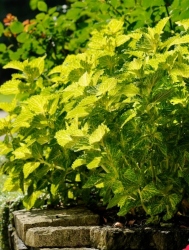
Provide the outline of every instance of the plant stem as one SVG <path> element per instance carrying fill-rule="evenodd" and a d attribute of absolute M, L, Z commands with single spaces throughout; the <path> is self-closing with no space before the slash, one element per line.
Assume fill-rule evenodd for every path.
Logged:
<path fill-rule="evenodd" d="M 147 215 L 148 213 L 148 211 L 145 205 L 144 204 L 143 198 L 142 197 L 140 188 L 139 187 L 138 191 L 140 198 L 142 207 L 144 210 Z"/>
<path fill-rule="evenodd" d="M 152 180 L 155 184 L 156 182 L 156 176 L 154 167 L 151 160 L 150 161 L 150 167 L 152 171 Z"/>
<path fill-rule="evenodd" d="M 165 4 L 165 7 L 167 15 L 169 18 L 170 30 L 173 30 L 172 20 L 171 20 L 168 8 L 168 4 L 167 6 L 166 0 L 164 0 Z"/>

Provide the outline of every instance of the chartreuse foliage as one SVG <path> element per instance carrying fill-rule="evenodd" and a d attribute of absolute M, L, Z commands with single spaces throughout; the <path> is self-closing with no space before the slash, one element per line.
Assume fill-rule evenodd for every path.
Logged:
<path fill-rule="evenodd" d="M 2 173 L 8 173 L 9 177 L 5 184 L 5 189 L 11 190 L 20 189 L 25 193 L 24 203 L 27 208 L 39 205 L 39 197 L 44 194 L 53 205 L 59 198 L 65 203 L 70 199 L 79 199 L 88 194 L 88 189 L 95 187 L 99 190 L 104 204 L 108 204 L 108 208 L 118 205 L 120 209 L 119 215 L 124 215 L 132 209 L 142 208 L 154 223 L 157 219 L 169 220 L 177 210 L 183 198 L 188 195 L 189 179 L 189 170 L 187 166 L 189 158 L 188 145 L 189 131 L 188 108 L 189 89 L 188 85 L 189 71 L 189 52 L 188 48 L 189 38 L 188 32 L 189 24 L 188 20 L 180 21 L 178 25 L 183 26 L 184 32 L 176 34 L 168 39 L 164 38 L 164 28 L 170 18 L 164 18 L 153 28 L 138 29 L 125 36 L 123 27 L 124 23 L 120 20 L 112 20 L 99 31 L 94 29 L 86 52 L 75 55 L 68 55 L 62 65 L 54 67 L 48 74 L 44 70 L 44 57 L 22 63 L 17 61 L 10 62 L 5 68 L 17 68 L 22 73 L 13 75 L 12 80 L 5 83 L 0 89 L 0 93 L 8 95 L 14 91 L 15 97 L 10 104 L 0 103 L 1 108 L 9 112 L 9 116 L 0 120 L 0 133 L 7 135 L 1 145 L 0 155 L 6 155 L 6 161 L 2 168 Z"/>
<path fill-rule="evenodd" d="M 0 65 L 4 65 L 11 60 L 25 60 L 28 58 L 36 58 L 46 53 L 47 57 L 45 62 L 48 69 L 54 66 L 62 63 L 67 54 L 81 52 L 85 50 L 86 41 L 89 40 L 91 31 L 94 27 L 99 29 L 112 18 L 121 18 L 124 22 L 125 33 L 129 32 L 137 28 L 144 27 L 154 27 L 158 21 L 165 17 L 170 16 L 169 22 L 166 25 L 166 32 L 164 35 L 169 36 L 170 33 L 175 31 L 175 22 L 179 20 L 189 18 L 188 5 L 188 0 L 155 0 L 151 1 L 147 0 L 88 0 L 82 1 L 72 0 L 68 1 L 68 5 L 56 6 L 52 8 L 48 8 L 47 4 L 42 0 L 31 0 L 31 9 L 38 9 L 39 13 L 31 20 L 26 20 L 22 22 L 10 14 L 4 19 L 4 23 L 0 23 L 0 34 L 5 42 L 0 43 Z"/>

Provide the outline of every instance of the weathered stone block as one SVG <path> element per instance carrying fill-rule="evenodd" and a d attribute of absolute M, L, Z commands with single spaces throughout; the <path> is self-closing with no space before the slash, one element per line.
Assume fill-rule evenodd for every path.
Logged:
<path fill-rule="evenodd" d="M 65 209 L 57 210 L 37 210 L 37 209 L 29 211 L 23 210 L 21 210 L 13 212 L 15 225 L 16 230 L 18 235 L 22 240 L 25 243 L 25 239 L 26 231 L 31 228 L 40 227 L 46 227 L 50 226 L 53 227 L 60 226 L 64 227 L 71 226 L 88 226 L 92 225 L 94 226 L 99 225 L 99 215 L 93 213 L 85 208 L 79 207 L 74 208 Z"/>
<path fill-rule="evenodd" d="M 91 248 L 87 248 L 83 247 L 85 248 L 39 248 L 36 250 L 97 250 L 99 249 Z"/>
<path fill-rule="evenodd" d="M 25 240 L 25 244 L 28 246 L 36 248 L 37 247 L 62 247 L 60 248 L 67 247 L 90 247 L 90 227 L 78 226 L 74 226 L 76 227 L 41 227 L 31 228 L 27 230 Z"/>
<path fill-rule="evenodd" d="M 17 235 L 15 231 L 14 231 L 12 235 L 14 244 L 13 243 L 14 250 L 28 250 L 28 249 L 25 245 Z"/>
<path fill-rule="evenodd" d="M 166 230 L 147 227 L 145 228 L 123 229 L 108 227 L 92 227 L 90 232 L 91 246 L 97 248 L 101 250 L 142 250 L 175 250 L 182 249 L 188 244 L 189 234 L 189 230 L 185 229 L 184 230 L 180 229 L 168 229 Z"/>
<path fill-rule="evenodd" d="M 139 247 L 141 240 L 141 239 L 136 231 L 128 229 L 123 230 L 118 228 L 106 227 L 99 228 L 92 227 L 90 232 L 91 246 L 98 248 L 101 250 L 110 250 L 131 249 L 141 249 L 137 247 Z"/>

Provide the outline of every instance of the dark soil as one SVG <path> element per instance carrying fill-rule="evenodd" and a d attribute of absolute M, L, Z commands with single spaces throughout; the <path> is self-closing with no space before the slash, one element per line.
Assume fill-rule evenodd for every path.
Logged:
<path fill-rule="evenodd" d="M 167 221 L 160 220 L 159 222 L 153 224 L 148 222 L 148 217 L 143 214 L 134 214 L 130 213 L 125 216 L 118 216 L 117 214 L 119 210 L 115 208 L 113 209 L 106 209 L 106 207 L 99 207 L 93 208 L 95 207 L 91 208 L 90 208 L 93 212 L 99 214 L 100 216 L 100 223 L 101 225 L 105 225 L 123 228 L 133 228 L 133 227 L 137 228 L 142 227 L 151 226 L 159 228 L 184 228 L 182 229 L 187 228 L 189 229 L 189 215 L 184 215 L 179 212 L 174 216 L 171 220 Z"/>

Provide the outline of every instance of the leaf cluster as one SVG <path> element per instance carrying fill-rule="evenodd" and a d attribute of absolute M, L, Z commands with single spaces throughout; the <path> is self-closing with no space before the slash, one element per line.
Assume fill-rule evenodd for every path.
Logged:
<path fill-rule="evenodd" d="M 113 18 L 117 18 L 124 21 L 124 32 L 127 33 L 135 29 L 142 27 L 155 26 L 159 20 L 167 16 L 171 17 L 166 26 L 166 33 L 163 33 L 166 37 L 177 29 L 175 23 L 177 21 L 185 18 L 189 18 L 187 10 L 188 5 L 187 1 L 182 1 L 182 5 L 178 0 L 171 1 L 165 0 L 151 1 L 145 0 L 141 1 L 135 0 L 109 0 L 93 0 L 77 1 L 73 0 L 66 6 L 56 6 L 52 8 L 48 8 L 47 4 L 43 1 L 34 1 L 30 1 L 33 9 L 37 8 L 40 12 L 31 20 L 26 20 L 22 22 L 12 15 L 8 14 L 3 23 L 0 23 L 0 35 L 4 42 L 0 43 L 0 65 L 2 66 L 11 60 L 19 60 L 23 61 L 29 58 L 35 58 L 46 54 L 46 68 L 51 69 L 53 66 L 61 64 L 64 59 L 68 54 L 81 52 L 85 50 L 85 46 L 90 37 L 90 32 L 95 28 L 99 29 L 103 25 Z"/>
<path fill-rule="evenodd" d="M 4 141 L 0 143 L 0 155 L 5 155 L 6 159 L 1 168 L 1 172 L 9 175 L 4 188 L 10 191 L 21 189 L 25 193 L 24 204 L 27 208 L 44 205 L 45 201 L 57 205 L 61 200 L 65 205 L 72 200 L 78 202 L 83 198 L 90 202 L 91 192 L 99 193 L 108 208 L 119 205 L 119 215 L 124 215 L 134 210 L 141 209 L 148 215 L 153 222 L 160 219 L 168 220 L 176 213 L 182 200 L 188 196 L 189 174 L 187 165 L 189 157 L 188 146 L 189 129 L 188 110 L 189 91 L 188 87 L 189 69 L 188 62 L 189 24 L 188 20 L 179 21 L 178 25 L 182 26 L 185 31 L 165 39 L 164 30 L 170 18 L 164 18 L 153 28 L 149 27 L 136 30 L 127 34 L 124 33 L 124 24 L 122 20 L 113 19 L 99 31 L 98 29 L 93 30 L 87 50 L 82 53 L 67 56 L 62 65 L 56 66 L 48 72 L 45 69 L 45 57 L 23 61 L 12 61 L 4 67 L 16 69 L 21 73 L 12 75 L 12 80 L 5 82 L 0 89 L 2 95 L 16 94 L 11 103 L 0 103 L 0 108 L 10 113 L 7 117 L 0 120 L 0 135 L 5 135 Z"/>

